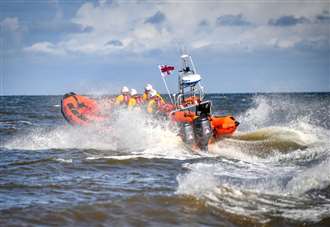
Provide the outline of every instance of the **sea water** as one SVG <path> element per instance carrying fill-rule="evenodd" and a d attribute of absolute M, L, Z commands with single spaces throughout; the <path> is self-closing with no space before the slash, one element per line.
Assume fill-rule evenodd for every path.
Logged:
<path fill-rule="evenodd" d="M 60 96 L 0 96 L 0 225 L 60 225 L 167 226 L 171 225 L 194 226 L 241 226 L 252 225 L 297 226 L 306 225 L 330 226 L 330 93 L 293 93 L 291 94 L 211 94 L 206 97 L 213 101 L 213 112 L 218 115 L 232 114 L 240 123 L 237 131 L 232 137 L 223 139 L 210 146 L 208 152 L 193 152 L 181 143 L 176 130 L 165 121 L 153 119 L 142 111 L 133 111 L 121 110 L 117 111 L 115 121 L 110 121 L 105 125 L 97 125 L 89 127 L 72 127 L 65 122 L 60 111 Z"/>

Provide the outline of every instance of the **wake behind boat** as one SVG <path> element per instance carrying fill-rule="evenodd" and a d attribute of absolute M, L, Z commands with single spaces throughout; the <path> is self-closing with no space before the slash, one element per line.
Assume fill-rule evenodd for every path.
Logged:
<path fill-rule="evenodd" d="M 217 141 L 224 137 L 233 135 L 240 123 L 231 115 L 223 116 L 212 115 L 212 101 L 204 99 L 205 95 L 201 82 L 202 77 L 197 72 L 192 59 L 190 55 L 185 54 L 181 56 L 181 68 L 178 72 L 178 80 L 179 88 L 177 94 L 171 94 L 166 83 L 165 76 L 175 69 L 174 67 L 165 65 L 159 66 L 165 86 L 169 94 L 170 103 L 164 103 L 158 107 L 157 111 L 149 116 L 155 118 L 165 118 L 171 124 L 177 126 L 174 128 L 179 128 L 179 135 L 184 143 L 192 147 L 196 147 L 202 150 L 208 150 L 208 145 Z M 119 108 L 113 99 L 107 101 L 108 106 L 106 108 L 111 111 L 105 115 L 101 104 L 97 100 L 71 92 L 64 95 L 61 104 L 61 111 L 64 117 L 70 125 L 81 126 L 85 126 L 106 121 L 112 121 L 113 111 Z M 145 108 L 142 104 L 139 109 L 140 110 Z"/>

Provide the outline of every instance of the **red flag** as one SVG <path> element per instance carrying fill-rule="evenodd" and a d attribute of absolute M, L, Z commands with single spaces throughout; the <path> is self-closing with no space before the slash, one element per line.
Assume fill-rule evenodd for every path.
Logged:
<path fill-rule="evenodd" d="M 162 65 L 159 66 L 159 67 L 161 74 L 163 77 L 167 76 L 171 74 L 171 70 L 172 72 L 175 68 L 174 66 Z"/>

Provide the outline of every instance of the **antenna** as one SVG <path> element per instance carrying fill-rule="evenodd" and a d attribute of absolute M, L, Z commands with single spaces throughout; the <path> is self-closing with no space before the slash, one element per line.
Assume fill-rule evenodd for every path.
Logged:
<path fill-rule="evenodd" d="M 193 70 L 194 73 L 197 73 L 197 71 L 191 56 L 189 56 Z"/>
<path fill-rule="evenodd" d="M 187 50 L 185 46 L 183 44 L 180 49 L 180 55 L 185 55 L 187 52 Z"/>

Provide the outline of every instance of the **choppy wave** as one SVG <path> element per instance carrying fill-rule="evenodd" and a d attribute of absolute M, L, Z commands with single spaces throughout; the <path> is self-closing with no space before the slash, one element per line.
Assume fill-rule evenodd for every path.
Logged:
<path fill-rule="evenodd" d="M 330 166 L 330 131 L 326 127 L 329 122 L 317 121 L 312 114 L 313 110 L 309 109 L 302 111 L 303 107 L 291 100 L 276 100 L 263 97 L 256 97 L 254 101 L 255 105 L 240 116 L 241 127 L 239 132 L 231 138 L 226 139 L 211 147 L 211 152 L 221 155 L 215 160 L 187 163 L 184 167 L 188 169 L 187 173 L 180 174 L 177 179 L 179 185 L 176 193 L 182 195 L 191 195 L 205 202 L 210 208 L 231 214 L 254 219 L 261 223 L 268 222 L 277 217 L 282 217 L 301 222 L 317 222 L 330 216 L 330 198 L 321 195 L 330 188 L 330 176 L 329 172 Z M 317 191 L 317 198 L 313 195 Z"/>
<path fill-rule="evenodd" d="M 255 220 L 261 223 L 269 222 L 275 218 L 284 218 L 300 222 L 317 222 L 330 216 L 330 198 L 328 193 L 330 186 L 330 145 L 329 100 L 309 103 L 287 97 L 277 97 L 255 96 L 251 107 L 239 114 L 238 118 L 241 124 L 237 133 L 233 136 L 222 140 L 210 146 L 209 152 L 193 152 L 185 147 L 178 136 L 176 130 L 166 122 L 152 119 L 141 112 L 134 112 L 123 110 L 118 110 L 116 121 L 108 122 L 104 125 L 80 128 L 63 125 L 49 128 L 31 127 L 23 133 L 18 134 L 2 145 L 5 150 L 20 150 L 32 152 L 40 152 L 52 150 L 61 150 L 61 155 L 53 157 L 50 161 L 55 161 L 64 165 L 75 165 L 75 158 L 63 155 L 64 151 L 75 150 L 84 154 L 82 162 L 91 163 L 106 161 L 107 164 L 127 165 L 133 160 L 142 163 L 146 160 L 153 161 L 168 159 L 182 161 L 182 172 L 176 171 L 177 181 L 176 196 L 182 197 L 191 196 L 202 202 L 213 211 Z M 34 160 L 26 162 L 34 164 Z M 107 185 L 107 180 L 101 182 Z"/>

